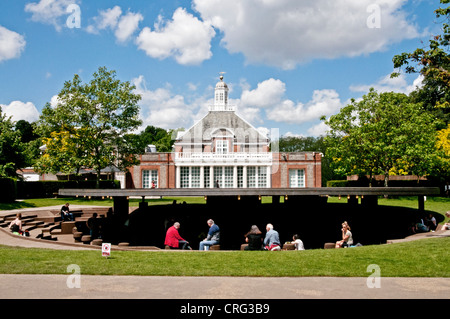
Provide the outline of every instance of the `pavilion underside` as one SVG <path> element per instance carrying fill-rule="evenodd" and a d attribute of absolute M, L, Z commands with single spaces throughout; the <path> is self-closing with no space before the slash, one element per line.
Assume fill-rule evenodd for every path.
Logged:
<path fill-rule="evenodd" d="M 318 188 L 221 188 L 195 188 L 155 189 L 77 189 L 59 189 L 59 196 L 86 196 L 99 197 L 103 196 L 116 197 L 128 197 L 132 196 L 147 197 L 199 197 L 208 196 L 219 197 L 242 196 L 341 196 L 431 196 L 440 194 L 439 188 L 429 187 L 322 187 Z"/>

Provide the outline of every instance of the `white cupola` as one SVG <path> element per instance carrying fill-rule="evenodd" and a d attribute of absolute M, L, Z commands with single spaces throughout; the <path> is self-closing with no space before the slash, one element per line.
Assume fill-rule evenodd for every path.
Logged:
<path fill-rule="evenodd" d="M 222 72 L 220 76 L 220 81 L 216 84 L 215 89 L 214 101 L 214 105 L 210 106 L 209 109 L 211 111 L 234 111 L 236 107 L 228 105 L 228 88 L 227 84 L 223 81 L 223 77 Z"/>

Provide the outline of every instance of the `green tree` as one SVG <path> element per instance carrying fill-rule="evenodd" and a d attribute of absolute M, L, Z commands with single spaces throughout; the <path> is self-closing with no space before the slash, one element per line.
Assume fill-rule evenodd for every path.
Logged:
<path fill-rule="evenodd" d="M 427 48 L 418 48 L 410 53 L 407 52 L 394 56 L 393 61 L 394 67 L 400 70 L 394 73 L 390 76 L 395 77 L 399 75 L 402 68 L 407 73 L 420 73 L 423 77 L 423 86 L 411 94 L 414 101 L 423 103 L 425 110 L 432 112 L 437 117 L 443 120 L 442 125 L 439 129 L 444 129 L 450 122 L 450 57 L 449 53 L 450 37 L 450 27 L 449 23 L 450 15 L 450 7 L 438 8 L 435 12 L 437 20 L 442 22 L 442 34 L 433 36 L 429 41 Z M 449 4 L 450 0 L 441 0 L 440 4 Z"/>
<path fill-rule="evenodd" d="M 174 141 L 172 138 L 172 134 L 173 130 L 166 130 L 162 128 L 151 126 L 147 126 L 144 131 L 140 133 L 139 137 L 143 146 L 144 147 L 148 145 L 155 145 L 158 152 L 171 152 Z"/>
<path fill-rule="evenodd" d="M 89 83 L 83 84 L 79 76 L 75 75 L 72 81 L 67 81 L 58 96 L 57 106 L 53 107 L 48 103 L 43 109 L 38 125 L 38 131 L 46 145 L 46 152 L 35 165 L 42 172 L 58 172 L 71 173 L 76 172 L 82 167 L 92 168 L 96 173 L 98 186 L 99 184 L 101 169 L 112 166 L 121 170 L 125 170 L 138 163 L 137 155 L 143 153 L 132 134 L 140 126 L 138 102 L 142 97 L 132 92 L 136 88 L 128 82 L 122 82 L 116 78 L 116 71 L 109 71 L 104 67 L 100 67 Z"/>
<path fill-rule="evenodd" d="M 399 93 L 378 93 L 372 89 L 359 102 L 353 100 L 337 114 L 332 116 L 327 120 L 323 118 L 330 129 L 326 141 L 328 145 L 326 155 L 332 158 L 335 171 L 340 174 L 353 175 L 369 175 L 371 180 L 373 175 L 382 173 L 385 177 L 385 186 L 388 186 L 389 174 L 412 174 L 420 176 L 428 175 L 436 161 L 436 125 L 438 124 L 430 113 L 424 112 L 420 104 L 412 103 L 407 95 Z"/>
<path fill-rule="evenodd" d="M 0 177 L 18 177 L 17 170 L 26 167 L 26 157 L 24 154 L 24 147 L 22 142 L 20 133 L 14 129 L 14 123 L 11 118 L 2 113 L 1 106 L 0 109 Z"/>

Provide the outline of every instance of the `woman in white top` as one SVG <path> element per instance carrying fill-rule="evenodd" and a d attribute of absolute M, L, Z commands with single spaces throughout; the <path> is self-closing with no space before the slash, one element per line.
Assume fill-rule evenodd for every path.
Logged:
<path fill-rule="evenodd" d="M 13 233 L 14 232 L 21 233 L 22 231 L 22 224 L 21 215 L 19 212 L 16 216 L 16 219 L 11 222 L 9 226 L 9 227 Z"/>
<path fill-rule="evenodd" d="M 350 227 L 346 221 L 345 220 L 342 224 L 342 230 L 341 228 L 342 234 L 342 240 L 336 242 L 336 246 L 334 247 L 338 248 L 347 247 L 353 244 L 353 240 L 351 230 L 350 232 Z"/>
<path fill-rule="evenodd" d="M 295 250 L 305 250 L 303 243 L 299 238 L 299 237 L 296 233 L 293 237 L 293 243 L 295 246 Z"/>

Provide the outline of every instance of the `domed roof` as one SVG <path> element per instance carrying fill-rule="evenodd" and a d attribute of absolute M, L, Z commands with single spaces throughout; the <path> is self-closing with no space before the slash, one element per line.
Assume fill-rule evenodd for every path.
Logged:
<path fill-rule="evenodd" d="M 227 84 L 224 82 L 223 81 L 223 77 L 221 74 L 220 79 L 220 80 L 216 85 L 216 89 L 219 88 L 228 88 Z"/>

